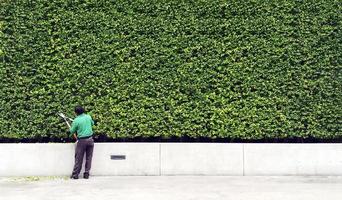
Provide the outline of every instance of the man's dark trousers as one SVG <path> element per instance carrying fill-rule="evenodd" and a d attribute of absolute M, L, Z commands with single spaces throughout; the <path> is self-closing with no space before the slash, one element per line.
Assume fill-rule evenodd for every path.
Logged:
<path fill-rule="evenodd" d="M 85 173 L 84 171 L 85 176 L 86 174 L 89 175 L 89 172 L 91 168 L 92 158 L 94 145 L 94 141 L 92 137 L 85 139 L 79 139 L 76 146 L 75 155 L 75 163 L 74 168 L 72 174 L 74 177 L 78 176 L 82 168 L 82 166 L 84 154 L 86 154 Z"/>

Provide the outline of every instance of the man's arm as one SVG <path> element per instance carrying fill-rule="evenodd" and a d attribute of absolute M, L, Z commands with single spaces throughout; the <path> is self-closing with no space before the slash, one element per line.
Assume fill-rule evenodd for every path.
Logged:
<path fill-rule="evenodd" d="M 77 133 L 76 135 L 77 127 L 77 122 L 75 121 L 73 121 L 71 127 L 70 126 L 68 123 L 70 129 L 70 133 L 72 134 L 76 141 L 77 139 Z"/>

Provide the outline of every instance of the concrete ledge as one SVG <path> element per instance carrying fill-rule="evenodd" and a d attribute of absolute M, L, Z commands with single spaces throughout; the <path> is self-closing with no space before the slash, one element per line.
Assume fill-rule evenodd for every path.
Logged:
<path fill-rule="evenodd" d="M 70 174 L 73 166 L 74 160 L 74 144 L 0 144 L 0 176 L 44 176 L 61 175 L 65 175 Z"/>
<path fill-rule="evenodd" d="M 70 175 L 72 171 L 74 162 L 74 154 L 75 144 L 0 144 L 0 176 L 49 176 Z M 153 143 L 148 144 L 146 143 L 97 143 L 94 148 L 93 163 L 91 171 L 92 175 L 160 175 L 160 159 L 159 144 Z M 111 160 L 111 155 L 126 155 L 126 160 Z"/>
<path fill-rule="evenodd" d="M 94 175 L 160 175 L 160 152 L 159 147 L 161 146 L 157 143 L 97 143 L 94 148 L 93 163 L 91 173 Z M 127 158 L 124 160 L 110 160 L 111 155 L 123 155 Z"/>
<path fill-rule="evenodd" d="M 245 160 L 244 164 L 245 175 L 342 175 L 342 144 L 244 144 Z"/>
<path fill-rule="evenodd" d="M 212 143 L 96 143 L 94 149 L 93 164 L 91 172 L 92 175 L 240 175 L 342 175 L 342 144 L 234 144 Z M 38 144 L 0 144 L 0 176 L 47 176 L 70 175 L 74 162 L 74 152 L 75 144 Z M 125 160 L 111 160 L 112 155 L 121 155 L 125 156 Z"/>
<path fill-rule="evenodd" d="M 170 144 L 161 144 L 161 175 L 243 175 L 243 144 L 231 144 L 209 143 L 172 143 Z"/>

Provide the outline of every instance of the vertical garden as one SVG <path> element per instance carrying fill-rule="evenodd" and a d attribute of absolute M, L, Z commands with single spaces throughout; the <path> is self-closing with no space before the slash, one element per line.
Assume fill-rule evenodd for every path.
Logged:
<path fill-rule="evenodd" d="M 0 5 L 0 141 L 19 141 L 25 139 L 36 141 L 65 141 L 68 136 L 65 124 L 55 115 L 59 110 L 73 117 L 73 107 L 78 104 L 83 105 L 93 117 L 99 121 L 95 129 L 97 136 L 109 139 L 160 138 L 198 138 L 221 139 L 225 141 L 279 140 L 295 138 L 329 140 L 340 139 L 342 134 L 342 2 L 337 0 L 273 0 L 269 1 L 255 0 L 194 0 L 77 0 L 73 1 L 63 0 L 1 0 Z"/>

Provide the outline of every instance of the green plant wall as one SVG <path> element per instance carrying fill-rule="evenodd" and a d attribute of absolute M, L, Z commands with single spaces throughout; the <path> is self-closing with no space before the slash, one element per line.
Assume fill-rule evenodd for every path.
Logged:
<path fill-rule="evenodd" d="M 84 105 L 91 115 L 100 122 L 95 128 L 96 134 L 116 138 L 157 137 L 197 137 L 251 139 L 307 137 L 329 139 L 341 137 L 342 131 L 342 63 L 341 0 L 244 0 L 85 0 L 12 0 L 1 0 L 0 8 L 0 138 L 14 138 L 67 137 L 66 125 L 57 117 L 56 112 L 61 111 L 73 117 L 73 107 L 78 104 Z"/>

